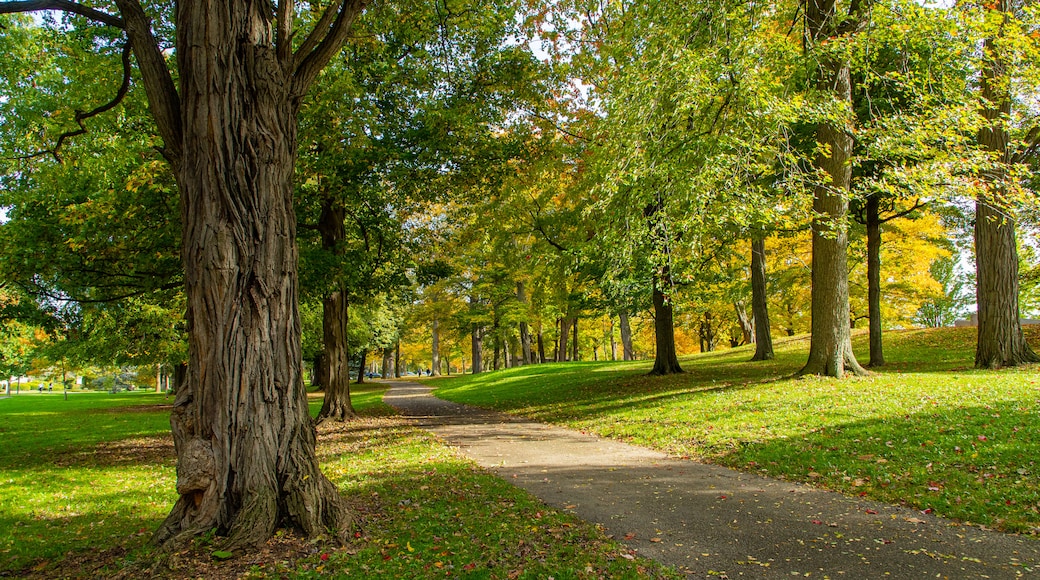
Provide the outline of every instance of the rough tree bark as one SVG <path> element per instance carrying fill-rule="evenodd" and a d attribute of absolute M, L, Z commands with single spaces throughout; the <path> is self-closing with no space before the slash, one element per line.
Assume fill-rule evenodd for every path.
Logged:
<path fill-rule="evenodd" d="M 345 288 L 341 287 L 323 297 L 322 304 L 323 351 L 321 373 L 321 382 L 324 388 L 323 404 L 317 418 L 318 423 L 325 420 L 344 421 L 356 417 L 350 398 L 348 329 L 348 296 Z M 342 244 L 346 237 L 344 222 L 346 210 L 329 195 L 323 199 L 317 227 L 325 251 L 338 255 L 342 253 Z"/>
<path fill-rule="evenodd" d="M 1008 166 L 1011 160 L 1009 137 L 1005 125 L 1011 111 L 1011 103 L 1007 64 L 1001 54 L 1000 39 L 1003 34 L 1003 25 L 999 33 L 985 42 L 985 57 L 981 79 L 982 113 L 987 122 L 980 130 L 977 137 L 979 145 L 992 154 L 993 166 L 982 175 L 987 187 L 976 199 L 975 240 L 978 323 L 977 346 L 975 364 L 976 368 L 999 368 L 1040 361 L 1038 356 L 1025 341 L 1020 323 L 1018 297 L 1018 262 L 1014 220 L 1000 208 L 1007 195 Z M 1007 15 L 1010 8 L 1009 0 L 999 0 L 988 9 L 999 11 Z"/>
<path fill-rule="evenodd" d="M 137 0 L 117 0 L 167 156 L 173 166 L 181 197 L 190 361 L 184 386 L 180 389 L 170 418 L 178 457 L 177 502 L 153 539 L 160 544 L 179 543 L 212 529 L 225 536 L 224 549 L 260 545 L 281 525 L 295 526 L 311 537 L 331 529 L 342 539 L 350 528 L 349 511 L 334 485 L 319 470 L 301 370 L 295 218 L 292 200 L 292 179 L 296 150 L 297 113 L 306 90 L 344 42 L 364 3 L 359 0 L 334 3 L 294 52 L 292 28 L 296 10 L 291 0 L 284 0 L 276 7 L 242 0 L 177 2 L 176 7 L 176 54 L 180 91 L 175 90 L 164 56 L 151 33 L 147 17 Z"/>
<path fill-rule="evenodd" d="M 757 237 L 752 240 L 751 273 L 752 299 L 752 315 L 754 320 L 756 351 L 751 361 L 772 360 L 774 356 L 768 312 L 768 300 L 766 275 L 765 242 L 763 237 Z"/>
<path fill-rule="evenodd" d="M 811 339 L 808 361 L 799 373 L 843 377 L 846 373 L 867 374 L 856 360 L 851 344 L 847 258 L 847 234 L 848 194 L 851 177 L 852 136 L 846 125 L 851 123 L 851 112 L 846 110 L 847 122 L 839 126 L 832 122 L 821 122 L 817 127 L 816 139 L 820 150 L 813 162 L 822 180 L 814 188 L 812 235 L 812 276 Z M 862 22 L 863 14 L 856 11 L 840 22 L 836 13 L 834 0 L 808 0 L 806 6 L 806 50 L 813 51 L 816 46 L 830 38 L 850 31 Z M 818 88 L 843 106 L 851 106 L 851 78 L 849 64 L 836 57 L 820 54 Z M 849 10 L 866 10 L 859 2 L 852 2 Z"/>
<path fill-rule="evenodd" d="M 545 351 L 544 339 L 542 331 L 541 325 L 539 322 L 536 334 L 536 338 L 538 358 L 538 362 L 542 364 L 547 362 Z"/>
<path fill-rule="evenodd" d="M 631 328 L 628 314 L 625 312 L 619 312 L 619 320 L 620 334 L 622 343 L 623 355 L 623 360 L 628 361 L 634 360 L 634 350 L 632 340 Z"/>

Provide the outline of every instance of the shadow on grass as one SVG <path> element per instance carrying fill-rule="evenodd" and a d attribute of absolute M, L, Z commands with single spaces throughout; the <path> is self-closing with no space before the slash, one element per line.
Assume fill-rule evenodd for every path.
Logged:
<path fill-rule="evenodd" d="M 1011 532 L 1040 533 L 1040 420 L 1036 408 L 1013 402 L 1000 402 L 990 405 L 941 409 L 895 417 L 847 422 L 809 429 L 803 435 L 759 441 L 740 441 L 714 458 L 718 463 L 780 477 L 810 482 L 852 495 L 863 495 L 924 510 L 930 509 L 943 516 L 984 525 Z"/>

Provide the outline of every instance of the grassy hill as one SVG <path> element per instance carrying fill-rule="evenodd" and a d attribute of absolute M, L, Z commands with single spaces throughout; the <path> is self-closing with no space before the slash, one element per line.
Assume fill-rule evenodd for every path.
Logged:
<path fill-rule="evenodd" d="M 886 366 L 863 378 L 792 377 L 808 357 L 808 337 L 793 337 L 776 342 L 776 361 L 748 362 L 753 352 L 746 347 L 681 358 L 686 374 L 661 378 L 645 376 L 652 362 L 584 362 L 538 365 L 433 381 L 441 398 L 501 410 L 663 450 L 673 455 L 725 465 L 936 512 L 944 516 L 1011 532 L 1040 534 L 1040 370 L 1037 366 L 999 371 L 974 371 L 974 328 L 897 331 L 886 333 Z M 857 355 L 866 360 L 866 334 L 858 331 L 853 338 Z M 1029 327 L 1026 334 L 1032 345 L 1040 344 L 1040 327 Z"/>

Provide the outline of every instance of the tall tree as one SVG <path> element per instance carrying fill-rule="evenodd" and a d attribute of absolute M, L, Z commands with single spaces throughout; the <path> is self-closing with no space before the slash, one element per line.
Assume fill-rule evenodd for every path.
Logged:
<path fill-rule="evenodd" d="M 851 1 L 846 14 L 839 14 L 835 0 L 805 0 L 805 51 L 815 58 L 818 66 L 817 89 L 833 108 L 832 118 L 817 124 L 818 153 L 814 162 L 818 181 L 813 190 L 812 285 L 812 331 L 809 359 L 799 373 L 842 377 L 846 372 L 865 374 L 852 351 L 850 323 L 847 252 L 848 234 L 846 226 L 853 140 L 851 133 L 851 106 L 852 88 L 849 64 L 840 53 L 824 45 L 854 31 L 866 21 L 870 2 Z"/>
<path fill-rule="evenodd" d="M 1014 3 L 1010 0 L 995 0 L 984 8 L 991 32 L 985 41 L 981 78 L 981 112 L 984 122 L 977 135 L 978 144 L 989 156 L 988 168 L 982 173 L 983 185 L 977 196 L 975 224 L 976 288 L 978 315 L 978 337 L 975 366 L 979 368 L 996 368 L 1040 361 L 1040 357 L 1026 344 L 1019 319 L 1018 262 L 1014 219 L 1007 210 L 1014 188 L 1013 165 L 1025 161 L 1025 156 L 1012 148 L 1007 124 L 1011 116 L 1011 39 L 1021 34 L 1021 25 L 1014 13 Z M 1040 136 L 1040 125 L 1033 127 L 1027 139 L 1027 151 L 1036 149 Z"/>
<path fill-rule="evenodd" d="M 165 57 L 170 40 L 157 38 L 151 17 L 137 0 L 115 0 L 115 13 L 75 3 L 1 2 L 0 13 L 57 8 L 75 15 L 69 22 L 80 27 L 79 16 L 123 31 L 136 59 L 165 157 L 173 168 L 181 200 L 183 221 L 182 254 L 185 269 L 190 358 L 186 379 L 178 390 L 171 419 L 178 459 L 177 503 L 154 537 L 158 544 L 178 544 L 213 528 L 225 536 L 226 548 L 257 545 L 267 540 L 279 525 L 291 525 L 314 537 L 330 530 L 344 539 L 352 519 L 335 486 L 320 472 L 301 369 L 296 236 L 292 181 L 296 151 L 297 111 L 307 90 L 348 37 L 353 22 L 365 7 L 363 0 L 344 0 L 319 9 L 310 32 L 296 30 L 314 12 L 300 11 L 292 0 L 260 5 L 240 0 L 217 2 L 179 1 L 172 16 L 178 84 Z"/>

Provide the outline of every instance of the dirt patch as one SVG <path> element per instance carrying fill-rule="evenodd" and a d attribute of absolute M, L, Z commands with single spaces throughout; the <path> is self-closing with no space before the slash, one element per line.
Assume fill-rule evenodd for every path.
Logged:
<path fill-rule="evenodd" d="M 142 437 L 110 442 L 103 442 L 88 450 L 72 450 L 56 454 L 54 464 L 63 467 L 88 465 L 99 467 L 124 465 L 173 464 L 176 457 L 172 434 L 160 436 Z"/>
<path fill-rule="evenodd" d="M 274 537 L 258 550 L 225 560 L 214 559 L 212 547 L 193 548 L 164 555 L 144 556 L 135 560 L 130 552 L 139 548 L 144 538 L 132 538 L 125 545 L 97 551 L 71 552 L 59 562 L 44 562 L 15 574 L 15 577 L 32 580 L 105 578 L 120 580 L 143 578 L 160 578 L 172 580 L 202 579 L 209 580 L 222 580 L 250 575 L 254 577 L 279 577 L 295 568 L 299 559 L 316 555 L 333 548 L 307 540 L 292 532 L 284 532 Z"/>
<path fill-rule="evenodd" d="M 112 414 L 139 413 L 162 412 L 168 412 L 172 410 L 173 406 L 172 404 L 157 404 L 153 405 L 132 405 L 108 408 L 100 410 L 97 412 Z"/>

